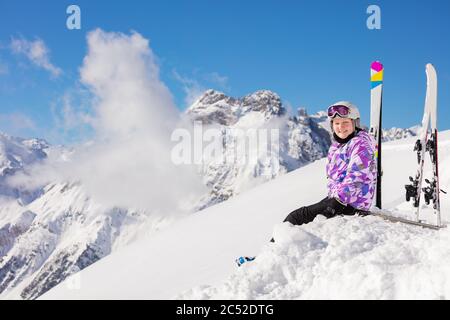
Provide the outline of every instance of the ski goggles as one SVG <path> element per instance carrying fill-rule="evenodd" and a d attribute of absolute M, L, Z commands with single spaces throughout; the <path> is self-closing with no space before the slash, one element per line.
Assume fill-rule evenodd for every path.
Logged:
<path fill-rule="evenodd" d="M 332 118 L 338 115 L 341 117 L 347 117 L 350 113 L 350 108 L 344 105 L 333 105 L 329 107 L 327 113 L 328 113 L 328 117 Z"/>

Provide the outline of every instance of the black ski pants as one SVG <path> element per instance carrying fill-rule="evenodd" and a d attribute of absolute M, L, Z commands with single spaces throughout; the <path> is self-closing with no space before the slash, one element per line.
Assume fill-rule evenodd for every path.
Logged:
<path fill-rule="evenodd" d="M 305 206 L 293 211 L 285 218 L 284 222 L 289 222 L 295 225 L 300 225 L 308 223 L 313 221 L 317 215 L 321 214 L 328 218 L 331 218 L 337 215 L 352 215 L 356 213 L 356 209 L 348 205 L 346 206 L 340 203 L 333 198 L 326 198 L 315 204 L 309 206 Z"/>

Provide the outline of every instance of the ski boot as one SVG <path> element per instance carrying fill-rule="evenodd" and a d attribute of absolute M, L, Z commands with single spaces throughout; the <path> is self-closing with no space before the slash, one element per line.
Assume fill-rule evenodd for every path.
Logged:
<path fill-rule="evenodd" d="M 256 257 L 239 257 L 239 258 L 235 260 L 235 261 L 238 266 L 239 267 L 243 265 L 244 263 L 249 262 L 255 260 Z"/>

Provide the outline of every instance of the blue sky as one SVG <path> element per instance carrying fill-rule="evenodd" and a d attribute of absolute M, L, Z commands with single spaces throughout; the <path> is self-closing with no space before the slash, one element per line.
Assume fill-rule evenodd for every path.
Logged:
<path fill-rule="evenodd" d="M 438 125 L 441 130 L 450 129 L 450 41 L 450 4 L 449 0 L 413 1 L 336 1 L 267 1 L 263 0 L 235 1 L 208 1 L 204 0 L 178 1 L 0 1 L 2 27 L 0 31 L 0 130 L 15 135 L 44 137 L 51 142 L 66 143 L 79 139 L 83 134 L 72 131 L 73 137 L 58 138 L 53 113 L 62 107 L 62 96 L 80 86 L 79 71 L 87 51 L 86 34 L 96 28 L 129 34 L 132 29 L 151 41 L 149 46 L 157 56 L 163 82 L 168 86 L 179 109 L 186 108 L 186 83 L 194 84 L 200 88 L 215 88 L 237 98 L 260 89 L 269 89 L 279 94 L 284 102 L 294 108 L 304 105 L 311 114 L 338 100 L 350 100 L 359 106 L 364 124 L 368 124 L 370 95 L 369 67 L 372 60 L 381 60 L 385 66 L 383 127 L 409 127 L 421 122 L 426 84 L 425 63 L 434 63 L 438 73 L 439 89 L 438 105 L 439 117 Z M 48 63 L 62 72 L 58 77 L 49 69 L 35 64 L 23 54 L 19 54 L 11 49 L 12 39 L 41 40 L 49 50 Z M 81 7 L 81 30 L 66 29 L 67 8 L 71 3 Z M 369 30 L 366 26 L 367 8 L 372 3 L 381 8 L 381 30 Z"/>

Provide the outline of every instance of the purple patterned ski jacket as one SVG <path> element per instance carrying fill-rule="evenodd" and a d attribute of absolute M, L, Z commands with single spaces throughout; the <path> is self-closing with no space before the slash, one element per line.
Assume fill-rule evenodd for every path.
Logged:
<path fill-rule="evenodd" d="M 364 210 L 370 210 L 375 192 L 376 187 L 377 165 L 376 157 L 377 155 L 375 141 L 366 131 L 359 131 L 351 140 L 344 144 L 333 142 L 328 153 L 326 169 L 328 181 L 327 185 L 328 189 L 328 196 L 336 199 L 357 209 Z"/>

